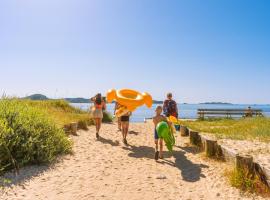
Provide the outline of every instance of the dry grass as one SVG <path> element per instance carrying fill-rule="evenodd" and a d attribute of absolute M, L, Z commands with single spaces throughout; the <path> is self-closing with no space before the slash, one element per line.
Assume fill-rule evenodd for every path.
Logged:
<path fill-rule="evenodd" d="M 45 112 L 48 113 L 57 125 L 59 127 L 65 127 L 63 126 L 72 122 L 80 122 L 81 125 L 84 121 L 88 125 L 94 124 L 88 113 L 81 110 L 73 107 L 67 102 L 63 100 L 55 100 L 41 101 L 21 100 L 32 106 L 36 107 Z"/>
<path fill-rule="evenodd" d="M 208 120 L 186 121 L 181 121 L 181 125 L 187 126 L 193 130 L 201 132 L 209 133 L 213 134 L 218 138 L 225 138 L 245 140 L 258 140 L 268 142 L 270 141 L 270 119 L 262 117 L 258 117 L 254 118 L 245 118 L 236 120 L 234 119 L 224 119 Z"/>
<path fill-rule="evenodd" d="M 233 168 L 230 168 L 226 170 L 224 175 L 229 178 L 228 179 L 228 180 L 232 186 L 237 188 L 244 192 L 254 193 L 261 196 L 266 197 L 270 197 L 270 190 L 260 179 L 258 175 L 256 175 L 250 176 L 247 171 Z"/>

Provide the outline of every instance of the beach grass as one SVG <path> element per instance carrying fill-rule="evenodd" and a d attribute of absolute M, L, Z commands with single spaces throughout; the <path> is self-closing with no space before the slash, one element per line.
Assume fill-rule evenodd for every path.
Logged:
<path fill-rule="evenodd" d="M 200 132 L 210 133 L 214 135 L 219 139 L 227 138 L 231 139 L 248 140 L 255 140 L 267 142 L 270 142 L 270 119 L 265 117 L 255 117 L 253 118 L 230 119 L 212 119 L 206 120 L 188 121 L 180 120 L 181 124 L 188 127 L 193 130 Z"/>
<path fill-rule="evenodd" d="M 230 183 L 233 187 L 237 188 L 244 192 L 254 193 L 261 196 L 268 197 L 270 196 L 270 191 L 269 187 L 262 182 L 257 174 L 252 175 L 247 172 L 249 171 L 242 169 L 235 169 L 229 168 L 231 169 L 227 169 L 224 174 L 228 179 Z"/>
<path fill-rule="evenodd" d="M 13 99 L 3 98 L 0 101 L 0 174 L 8 170 L 13 169 L 17 170 L 21 167 L 30 164 L 48 163 L 56 159 L 57 155 L 62 154 L 70 153 L 72 148 L 72 142 L 65 133 L 63 127 L 72 122 L 77 122 L 79 129 L 87 130 L 89 125 L 93 125 L 93 121 L 90 117 L 89 113 L 73 107 L 67 102 L 63 100 L 56 100 L 36 101 L 12 98 Z M 112 122 L 112 117 L 105 111 L 104 116 L 104 122 Z"/>
<path fill-rule="evenodd" d="M 73 122 L 78 122 L 79 124 L 79 129 L 81 124 L 93 125 L 93 121 L 90 117 L 88 113 L 77 108 L 73 107 L 67 102 L 63 100 L 51 100 L 41 101 L 23 100 L 19 100 L 24 102 L 26 102 L 25 103 L 37 108 L 42 111 L 48 113 L 49 115 L 54 121 L 58 127 L 64 127 L 64 125 L 69 124 Z"/>
<path fill-rule="evenodd" d="M 63 100 L 51 100 L 39 101 L 25 100 L 21 100 L 32 106 L 36 107 L 42 110 L 50 115 L 53 120 L 54 120 L 58 127 L 64 127 L 64 125 L 69 124 L 73 122 L 77 122 L 78 124 L 78 128 L 81 129 L 87 130 L 87 126 L 95 124 L 93 120 L 90 116 L 89 112 L 76 108 L 70 105 L 67 101 Z M 109 113 L 105 112 L 104 111 L 104 115 L 103 122 L 112 122 L 112 117 Z"/>
<path fill-rule="evenodd" d="M 46 108 L 44 106 L 42 109 L 38 106 L 29 101 L 13 99 L 2 99 L 0 102 L 0 174 L 11 169 L 16 169 L 17 172 L 22 167 L 29 164 L 49 163 L 56 159 L 57 155 L 62 154 L 70 153 L 72 148 L 72 142 L 64 132 L 55 122 L 53 117 L 47 112 L 45 112 Z"/>

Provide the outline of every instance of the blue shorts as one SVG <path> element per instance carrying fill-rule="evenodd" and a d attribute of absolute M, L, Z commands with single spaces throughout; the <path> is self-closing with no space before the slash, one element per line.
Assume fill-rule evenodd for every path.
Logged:
<path fill-rule="evenodd" d="M 156 128 L 154 131 L 154 136 L 155 140 L 158 140 L 159 138 Z"/>

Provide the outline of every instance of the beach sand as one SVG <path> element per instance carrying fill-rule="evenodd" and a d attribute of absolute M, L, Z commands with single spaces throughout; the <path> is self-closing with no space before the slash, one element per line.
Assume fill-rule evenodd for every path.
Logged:
<path fill-rule="evenodd" d="M 121 133 L 117 131 L 117 125 L 113 124 L 103 124 L 101 132 L 101 139 L 96 142 L 95 135 L 95 128 L 91 126 L 89 131 L 80 131 L 78 136 L 72 136 L 74 143 L 74 154 L 61 157 L 58 162 L 50 166 L 33 166 L 22 169 L 19 176 L 15 178 L 13 174 L 5 175 L 13 180 L 13 184 L 3 188 L 0 194 L 0 199 L 37 200 L 37 199 L 62 200 L 84 200 L 92 199 L 96 200 L 101 199 L 111 200 L 115 199 L 120 200 L 150 200 L 155 199 L 176 200 L 231 199 L 235 200 L 239 199 L 264 199 L 262 198 L 247 194 L 243 194 L 237 189 L 230 186 L 224 172 L 228 165 L 225 163 L 208 159 L 187 144 L 188 138 L 177 137 L 177 146 L 172 156 L 169 152 L 165 152 L 165 159 L 157 162 L 153 160 L 154 152 L 153 125 L 149 122 L 145 123 L 137 123 L 131 124 L 128 139 L 130 146 L 123 145 L 121 139 Z"/>

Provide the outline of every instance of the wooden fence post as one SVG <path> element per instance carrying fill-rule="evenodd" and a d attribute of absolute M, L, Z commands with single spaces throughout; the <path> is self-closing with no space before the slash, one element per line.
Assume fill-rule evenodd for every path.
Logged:
<path fill-rule="evenodd" d="M 236 170 L 241 171 L 246 171 L 248 174 L 248 176 L 254 177 L 255 171 L 255 166 L 253 162 L 253 157 L 250 155 L 243 155 L 237 154 L 236 157 Z"/>
<path fill-rule="evenodd" d="M 71 134 L 76 135 L 77 135 L 77 130 L 78 124 L 76 122 L 72 122 L 70 125 L 71 129 Z"/>
<path fill-rule="evenodd" d="M 212 157 L 216 156 L 217 150 L 217 142 L 216 140 L 206 139 L 205 142 L 205 148 L 206 156 L 208 157 Z"/>
<path fill-rule="evenodd" d="M 200 146 L 201 140 L 201 139 L 198 132 L 194 131 L 190 131 L 190 143 L 193 145 Z"/>
<path fill-rule="evenodd" d="M 181 136 L 189 136 L 189 129 L 185 126 L 181 126 L 180 130 Z"/>

